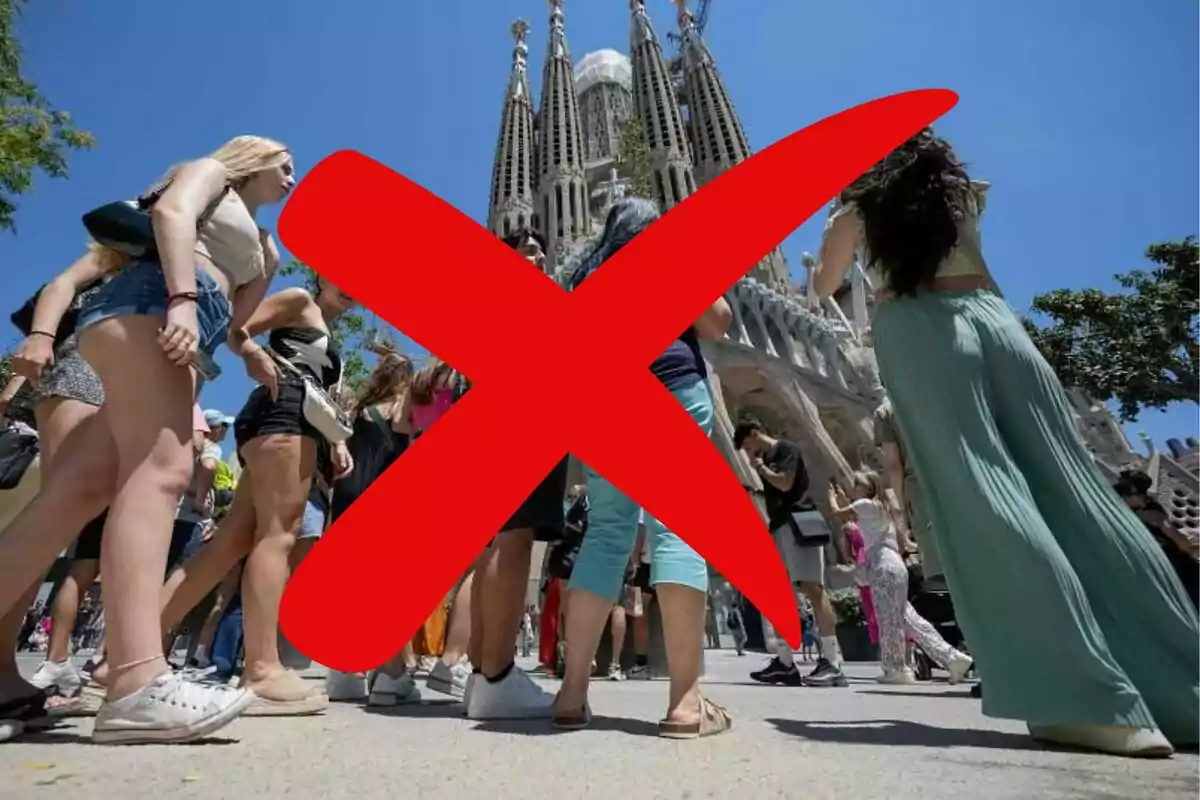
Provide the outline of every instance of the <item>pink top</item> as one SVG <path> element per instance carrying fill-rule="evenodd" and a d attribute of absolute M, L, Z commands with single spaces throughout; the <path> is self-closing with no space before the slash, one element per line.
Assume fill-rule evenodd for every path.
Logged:
<path fill-rule="evenodd" d="M 453 394 L 450 388 L 435 389 L 433 402 L 423 405 L 414 405 L 410 412 L 410 416 L 413 434 L 423 432 L 445 413 L 453 403 Z"/>
<path fill-rule="evenodd" d="M 206 433 L 210 433 L 210 428 L 205 419 L 205 417 L 199 405 L 194 405 L 193 418 L 193 430 L 196 431 Z"/>

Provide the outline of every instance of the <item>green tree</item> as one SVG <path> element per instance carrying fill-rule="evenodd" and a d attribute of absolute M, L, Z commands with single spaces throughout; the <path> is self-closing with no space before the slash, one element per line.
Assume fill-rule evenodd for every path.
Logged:
<path fill-rule="evenodd" d="M 21 75 L 21 49 L 14 32 L 14 20 L 27 0 L 0 0 L 0 229 L 15 231 L 16 198 L 31 191 L 35 172 L 41 171 L 53 178 L 67 177 L 67 150 L 89 149 L 96 143 L 92 135 L 73 126 L 67 113 L 53 108 L 31 80 Z"/>
<path fill-rule="evenodd" d="M 8 382 L 12 375 L 11 353 L 5 353 L 0 356 L 0 389 L 2 389 Z"/>
<path fill-rule="evenodd" d="M 635 196 L 655 200 L 652 176 L 651 151 L 645 129 L 637 114 L 633 113 L 621 124 L 618 142 L 618 162 L 629 177 L 631 182 L 630 193 Z"/>
<path fill-rule="evenodd" d="M 1146 250 L 1146 258 L 1155 266 L 1114 276 L 1123 290 L 1112 294 L 1098 289 L 1058 290 L 1034 297 L 1032 309 L 1051 320 L 1044 328 L 1027 319 L 1023 321 L 1032 338 L 1065 384 L 1080 388 L 1099 401 L 1117 400 L 1123 421 L 1135 420 L 1141 408 L 1162 408 L 1176 401 L 1197 402 L 1200 391 L 1200 337 L 1196 324 L 1200 307 L 1200 248 L 1195 237 L 1156 244 Z"/>
<path fill-rule="evenodd" d="M 376 341 L 379 334 L 378 330 L 367 321 L 366 317 L 360 309 L 355 308 L 342 315 L 334 324 L 331 331 L 332 336 L 341 348 L 344 368 L 343 379 L 346 386 L 355 392 L 361 387 L 371 372 L 366 357 L 372 343 Z M 285 277 L 301 277 L 310 290 L 315 290 L 317 283 L 317 274 L 312 268 L 294 259 L 280 266 L 279 275 Z"/>

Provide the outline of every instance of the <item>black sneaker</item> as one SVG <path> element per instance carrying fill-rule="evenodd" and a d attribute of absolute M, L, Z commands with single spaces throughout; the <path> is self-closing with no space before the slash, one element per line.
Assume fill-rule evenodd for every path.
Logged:
<path fill-rule="evenodd" d="M 812 672 L 803 678 L 803 685 L 811 687 L 848 687 L 848 682 L 840 666 L 836 666 L 824 658 L 820 658 Z"/>
<path fill-rule="evenodd" d="M 797 686 L 802 685 L 801 677 L 795 664 L 785 665 L 777 658 L 773 658 L 762 670 L 750 674 L 751 679 L 759 683 L 791 685 Z"/>

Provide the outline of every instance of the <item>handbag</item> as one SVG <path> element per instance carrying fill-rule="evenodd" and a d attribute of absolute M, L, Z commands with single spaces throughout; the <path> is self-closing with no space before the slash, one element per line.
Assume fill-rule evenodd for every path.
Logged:
<path fill-rule="evenodd" d="M 39 453 L 39 442 L 37 434 L 24 432 L 14 426 L 0 431 L 0 490 L 11 490 L 17 487 Z"/>
<path fill-rule="evenodd" d="M 157 245 L 151 217 L 151 210 L 166 192 L 173 181 L 167 181 L 134 200 L 116 201 L 105 204 L 83 215 L 83 225 L 95 242 L 110 249 L 123 253 L 136 260 L 156 257 Z M 227 184 L 209 204 L 197 219 L 197 231 L 204 226 L 231 187 Z"/>
<path fill-rule="evenodd" d="M 299 377 L 303 381 L 304 393 L 302 411 L 306 420 L 331 444 L 345 442 L 353 433 L 353 425 L 349 414 L 334 402 L 330 394 L 313 379 L 269 348 L 264 348 L 277 362 Z M 340 388 L 341 379 L 335 389 Z"/>
<path fill-rule="evenodd" d="M 772 529 L 773 534 L 780 533 L 786 526 L 799 547 L 809 548 L 827 545 L 832 541 L 832 536 L 828 525 L 824 517 L 814 503 L 809 501 L 793 506 L 786 521 Z"/>

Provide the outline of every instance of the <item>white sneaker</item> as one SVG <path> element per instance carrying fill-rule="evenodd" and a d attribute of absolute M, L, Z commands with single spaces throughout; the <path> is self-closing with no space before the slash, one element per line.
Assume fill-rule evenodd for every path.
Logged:
<path fill-rule="evenodd" d="M 1149 758 L 1165 758 L 1171 756 L 1175 750 L 1159 730 L 1110 725 L 1065 725 L 1043 726 L 1030 724 L 1028 729 L 1034 739 L 1122 756 Z"/>
<path fill-rule="evenodd" d="M 902 670 L 894 672 L 885 672 L 877 678 L 877 682 L 881 684 L 898 685 L 911 685 L 918 682 L 913 671 L 909 667 Z"/>
<path fill-rule="evenodd" d="M 973 660 L 968 656 L 962 653 L 958 653 L 951 661 L 948 668 L 949 676 L 949 683 L 952 685 L 960 683 L 964 680 L 971 669 L 973 665 Z"/>
<path fill-rule="evenodd" d="M 347 673 L 334 670 L 330 670 L 326 676 L 325 685 L 325 691 L 330 701 L 337 702 L 352 702 L 366 698 L 370 695 L 366 673 Z"/>
<path fill-rule="evenodd" d="M 479 678 L 479 674 L 472 671 L 467 680 L 461 702 L 463 707 L 462 716 L 467 717 L 470 705 L 470 701 L 474 685 Z"/>
<path fill-rule="evenodd" d="M 467 662 L 459 662 L 449 667 L 439 659 L 431 669 L 426 680 L 426 684 L 429 689 L 461 699 L 466 701 L 466 690 L 472 674 L 471 665 Z"/>
<path fill-rule="evenodd" d="M 394 678 L 382 672 L 375 672 L 370 682 L 370 689 L 367 705 L 373 707 L 387 707 L 421 702 L 421 693 L 412 675 L 406 672 L 400 677 Z"/>
<path fill-rule="evenodd" d="M 169 743 L 190 741 L 209 734 L 229 724 L 250 705 L 254 697 L 251 691 L 199 685 L 186 681 L 170 671 L 157 677 L 137 692 L 117 700 L 106 700 L 97 711 L 92 739 L 99 744 Z"/>
<path fill-rule="evenodd" d="M 610 664 L 607 677 L 611 681 L 624 681 L 626 677 L 619 664 Z"/>
<path fill-rule="evenodd" d="M 30 679 L 30 684 L 42 690 L 52 690 L 63 697 L 73 697 L 82 687 L 83 679 L 69 659 L 63 662 L 44 661 Z"/>
<path fill-rule="evenodd" d="M 554 696 L 535 683 L 523 670 L 514 666 L 504 679 L 494 683 L 480 677 L 473 682 L 467 713 L 468 718 L 476 720 L 503 719 L 543 719 L 552 717 Z"/>

